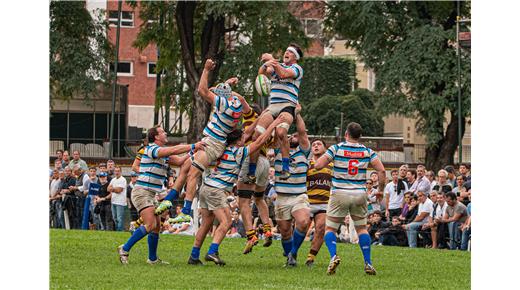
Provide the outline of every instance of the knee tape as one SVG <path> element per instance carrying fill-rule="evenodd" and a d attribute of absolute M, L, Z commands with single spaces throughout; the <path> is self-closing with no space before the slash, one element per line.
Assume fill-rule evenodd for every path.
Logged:
<path fill-rule="evenodd" d="M 288 131 L 290 127 L 290 124 L 286 122 L 283 122 L 276 126 L 278 128 L 283 128 L 287 130 Z"/>
<path fill-rule="evenodd" d="M 192 163 L 191 165 L 203 173 L 205 171 L 205 167 L 201 165 L 195 160 L 193 158 Z"/>
<path fill-rule="evenodd" d="M 253 190 L 239 190 L 238 189 L 237 194 L 240 198 L 251 198 L 253 196 L 254 192 Z"/>
<path fill-rule="evenodd" d="M 326 219 L 326 226 L 334 229 L 337 231 L 341 224 L 341 223 L 334 222 L 328 219 Z"/>
<path fill-rule="evenodd" d="M 259 125 L 256 126 L 256 130 L 259 134 L 263 134 L 266 130 L 265 128 Z"/>

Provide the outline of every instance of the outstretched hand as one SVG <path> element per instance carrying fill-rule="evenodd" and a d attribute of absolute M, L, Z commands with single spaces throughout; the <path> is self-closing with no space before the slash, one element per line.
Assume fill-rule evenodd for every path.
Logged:
<path fill-rule="evenodd" d="M 231 77 L 233 78 L 228 78 L 230 79 L 226 80 L 226 84 L 227 83 L 230 85 L 236 85 L 238 82 L 239 81 L 237 77 Z"/>
<path fill-rule="evenodd" d="M 204 150 L 205 146 L 206 146 L 205 142 L 201 141 L 198 142 L 194 144 L 195 146 L 195 150 L 194 150 L 195 152 L 199 150 Z"/>
<path fill-rule="evenodd" d="M 264 62 L 274 59 L 274 56 L 273 58 L 272 54 L 267 53 L 263 53 L 261 57 L 261 61 Z"/>
<path fill-rule="evenodd" d="M 212 59 L 207 59 L 205 63 L 204 68 L 206 70 L 212 71 L 215 68 L 216 64 Z"/>

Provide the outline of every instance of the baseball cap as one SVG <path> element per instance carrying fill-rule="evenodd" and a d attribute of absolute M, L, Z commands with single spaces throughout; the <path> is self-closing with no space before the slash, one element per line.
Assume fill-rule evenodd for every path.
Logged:
<path fill-rule="evenodd" d="M 106 177 L 109 175 L 105 172 L 100 172 L 99 175 L 101 177 Z"/>

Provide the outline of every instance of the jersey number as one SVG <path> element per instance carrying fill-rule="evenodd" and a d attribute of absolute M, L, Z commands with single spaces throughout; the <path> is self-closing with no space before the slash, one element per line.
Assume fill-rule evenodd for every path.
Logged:
<path fill-rule="evenodd" d="M 349 175 L 354 175 L 358 174 L 358 168 L 357 166 L 359 162 L 358 160 L 349 160 L 348 165 L 348 171 Z"/>

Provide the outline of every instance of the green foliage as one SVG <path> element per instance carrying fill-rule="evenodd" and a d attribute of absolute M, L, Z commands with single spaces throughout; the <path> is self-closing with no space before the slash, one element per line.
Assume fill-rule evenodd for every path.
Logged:
<path fill-rule="evenodd" d="M 343 131 L 345 130 L 346 126 L 349 122 L 357 122 L 362 126 L 364 136 L 383 136 L 384 123 L 379 113 L 375 110 L 373 101 L 375 97 L 374 94 L 367 90 L 358 90 L 349 95 L 344 96 L 326 96 L 317 98 L 305 105 L 302 112 L 309 134 L 316 135 L 336 135 L 334 127 L 340 127 L 341 119 L 341 113 L 343 113 Z M 340 132 L 340 137 L 344 133 Z"/>
<path fill-rule="evenodd" d="M 367 276 L 363 271 L 363 258 L 358 245 L 338 243 L 337 250 L 342 260 L 335 276 L 325 275 L 329 259 L 325 244 L 317 256 L 315 264 L 312 268 L 305 267 L 304 262 L 310 247 L 310 242 L 304 241 L 298 254 L 298 267 L 291 269 L 286 269 L 281 266 L 285 263 L 280 242 L 275 240 L 270 248 L 261 247 L 262 240 L 248 256 L 241 254 L 245 240 L 240 238 L 225 238 L 219 249 L 221 257 L 227 262 L 223 268 L 205 261 L 202 267 L 187 265 L 195 237 L 166 235 L 161 234 L 158 249 L 158 257 L 172 264 L 151 266 L 145 263 L 148 256 L 146 237 L 138 242 L 132 249 L 129 256 L 129 265 L 121 266 L 115 248 L 129 238 L 129 232 L 82 231 L 78 230 L 59 230 L 51 229 L 49 241 L 49 288 L 54 289 L 166 289 L 343 289 L 348 288 L 381 289 L 383 284 L 385 289 L 430 289 L 436 285 L 440 288 L 453 289 L 469 289 L 471 285 L 471 254 L 466 251 L 453 251 L 400 247 L 378 246 L 372 247 L 372 259 L 378 272 L 377 276 Z M 212 239 L 208 236 L 200 252 L 202 260 Z M 438 273 L 442 269 L 442 283 L 437 276 L 425 273 Z"/>
<path fill-rule="evenodd" d="M 446 112 L 450 112 L 452 119 L 456 117 L 457 109 L 457 57 L 454 45 L 456 37 L 455 28 L 456 2 L 425 2 L 421 1 L 375 2 L 330 2 L 326 23 L 330 32 L 337 33 L 348 39 L 346 45 L 354 48 L 367 66 L 374 69 L 376 76 L 376 89 L 381 95 L 379 108 L 386 114 L 394 113 L 418 119 L 418 132 L 424 134 L 430 147 L 437 147 L 452 136 L 445 136 L 443 126 Z M 470 72 L 471 57 L 469 50 L 462 50 L 461 70 L 462 74 L 462 115 L 463 119 L 470 114 L 470 89 L 471 85 Z M 469 17 L 470 2 L 464 2 L 461 6 L 461 16 Z"/>
<path fill-rule="evenodd" d="M 50 93 L 52 98 L 69 99 L 76 95 L 81 95 L 87 101 L 93 96 L 97 94 L 98 86 L 108 79 L 107 59 L 109 59 L 111 51 L 109 42 L 104 34 L 107 24 L 103 19 L 102 12 L 98 13 L 99 21 L 93 19 L 85 7 L 85 1 L 50 1 Z"/>
<path fill-rule="evenodd" d="M 304 70 L 304 76 L 300 90 L 299 101 L 304 105 L 324 96 L 330 95 L 331 96 L 348 95 L 352 90 L 352 86 L 355 81 L 355 70 L 356 66 L 354 61 L 343 57 L 306 57 L 302 59 L 301 65 Z"/>

